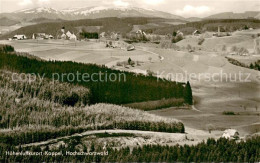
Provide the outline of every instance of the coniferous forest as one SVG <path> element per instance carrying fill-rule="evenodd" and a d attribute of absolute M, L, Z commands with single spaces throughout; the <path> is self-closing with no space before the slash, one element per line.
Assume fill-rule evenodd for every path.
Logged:
<path fill-rule="evenodd" d="M 14 52 L 11 46 L 2 46 L 4 50 L 0 51 L 0 68 L 5 69 L 16 72 L 23 73 L 31 73 L 38 74 L 47 78 L 53 79 L 54 74 L 59 74 L 60 78 L 59 79 L 63 82 L 67 82 L 83 86 L 90 89 L 90 104 L 99 103 L 125 104 L 129 103 L 138 102 L 166 99 L 171 98 L 182 99 L 186 98 L 185 100 L 188 104 L 192 104 L 192 96 L 190 87 L 187 89 L 184 83 L 179 83 L 157 78 L 152 76 L 137 75 L 133 73 L 119 71 L 110 69 L 104 66 L 100 66 L 93 64 L 87 64 L 77 63 L 69 61 L 68 62 L 56 61 L 45 61 L 35 58 L 34 58 L 27 54 L 18 54 Z M 61 78 L 62 74 L 78 74 L 77 78 L 82 79 L 84 75 L 84 73 L 88 73 L 90 76 L 95 73 L 98 74 L 104 74 L 101 80 L 97 74 L 93 80 L 86 81 L 80 80 L 70 81 L 67 77 Z M 105 81 L 105 75 L 109 76 L 110 74 L 114 74 L 118 77 L 112 78 L 117 80 L 109 80 Z M 7 53 L 5 49 L 11 49 Z"/>
<path fill-rule="evenodd" d="M 131 149 L 129 147 L 118 150 L 117 149 L 107 148 L 107 155 L 94 155 L 94 153 L 102 151 L 102 146 L 97 146 L 93 143 L 89 149 L 84 145 L 84 150 L 80 151 L 76 149 L 76 146 L 80 144 L 80 139 L 77 138 L 72 141 L 68 147 L 62 146 L 62 145 L 57 149 L 51 151 L 55 152 L 59 152 L 64 155 L 53 156 L 44 154 L 44 151 L 51 150 L 47 147 L 42 148 L 38 147 L 28 147 L 23 149 L 19 149 L 13 146 L 10 147 L 6 146 L 0 146 L 1 151 L 22 151 L 24 152 L 28 151 L 39 152 L 37 153 L 43 152 L 43 155 L 31 156 L 7 156 L 2 152 L 1 153 L 0 161 L 4 161 L 29 162 L 35 162 L 39 161 L 44 162 L 72 162 L 76 161 L 85 162 L 177 162 L 245 162 L 260 162 L 260 152 L 259 148 L 260 140 L 259 136 L 246 140 L 248 141 L 235 142 L 235 140 L 229 140 L 222 138 L 217 140 L 209 139 L 205 142 L 190 146 L 186 145 L 182 146 L 178 145 L 172 146 L 148 145 L 144 145 L 143 147 L 135 147 Z M 93 153 L 93 155 L 79 155 L 75 156 L 71 155 L 66 155 L 66 151 L 71 151 L 80 153 L 87 152 Z"/>

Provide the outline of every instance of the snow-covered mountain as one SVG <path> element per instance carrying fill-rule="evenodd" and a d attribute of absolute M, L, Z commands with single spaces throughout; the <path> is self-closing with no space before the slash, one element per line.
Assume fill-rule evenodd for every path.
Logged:
<path fill-rule="evenodd" d="M 184 18 L 183 17 L 160 11 L 149 9 L 145 9 L 133 7 L 113 7 L 99 6 L 97 7 L 93 7 L 75 8 L 60 10 L 55 10 L 57 9 L 43 7 L 23 10 L 18 11 L 11 13 L 4 13 L 0 15 L 0 17 L 7 17 L 14 20 L 25 21 L 30 21 L 34 19 L 44 18 L 53 19 L 73 20 L 84 19 L 92 19 L 110 17 L 157 17 L 171 19 L 177 19 L 184 20 Z"/>

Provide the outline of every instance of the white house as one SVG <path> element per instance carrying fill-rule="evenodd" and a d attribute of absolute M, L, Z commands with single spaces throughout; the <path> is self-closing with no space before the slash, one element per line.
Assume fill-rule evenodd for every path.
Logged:
<path fill-rule="evenodd" d="M 67 38 L 66 34 L 63 33 L 61 36 L 61 39 L 65 39 L 64 40 Z"/>
<path fill-rule="evenodd" d="M 50 39 L 54 39 L 54 36 L 50 35 L 47 37 Z"/>
<path fill-rule="evenodd" d="M 69 39 L 72 34 L 69 30 L 66 34 L 66 35 Z"/>
<path fill-rule="evenodd" d="M 103 38 L 107 35 L 105 34 L 107 33 L 103 32 L 101 33 L 100 34 L 100 38 Z"/>
<path fill-rule="evenodd" d="M 15 36 L 11 39 L 16 40 L 23 40 L 28 38 L 26 36 L 22 34 L 23 35 L 13 35 Z"/>
<path fill-rule="evenodd" d="M 194 36 L 197 36 L 201 34 L 201 32 L 197 30 L 196 29 L 193 33 Z"/>
<path fill-rule="evenodd" d="M 111 31 L 110 38 L 114 40 L 119 40 L 120 37 L 118 33 L 112 32 Z"/>
<path fill-rule="evenodd" d="M 71 34 L 69 38 L 71 40 L 72 40 L 76 41 L 77 39 L 76 35 L 75 34 Z"/>
<path fill-rule="evenodd" d="M 239 134 L 237 130 L 233 129 L 229 129 L 225 130 L 222 136 L 223 138 L 230 139 L 235 139 L 239 138 Z"/>
<path fill-rule="evenodd" d="M 135 46 L 131 44 L 127 46 L 127 51 L 130 51 L 135 50 Z"/>
<path fill-rule="evenodd" d="M 177 36 L 182 36 L 183 37 L 184 36 L 183 32 L 182 32 L 178 30 L 177 33 L 176 37 Z"/>
<path fill-rule="evenodd" d="M 43 33 L 34 33 L 32 37 L 32 39 L 36 39 L 40 40 L 47 39 L 51 39 L 55 38 L 51 35 Z"/>

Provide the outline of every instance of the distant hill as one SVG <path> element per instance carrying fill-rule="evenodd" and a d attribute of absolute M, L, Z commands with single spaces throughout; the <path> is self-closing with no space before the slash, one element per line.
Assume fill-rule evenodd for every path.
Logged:
<path fill-rule="evenodd" d="M 9 19 L 5 17 L 1 17 L 3 18 L 0 18 L 0 26 L 10 26 L 20 23 L 19 21 Z"/>
<path fill-rule="evenodd" d="M 165 12 L 149 9 L 145 9 L 133 7 L 115 7 L 100 6 L 96 7 L 87 7 L 71 9 L 59 10 L 55 10 L 57 9 L 43 7 L 23 10 L 18 11 L 10 13 L 6 13 L 0 14 L 0 17 L 4 17 L 11 18 L 15 20 L 26 21 L 30 21 L 36 19 L 42 18 L 53 19 L 74 20 L 85 19 L 93 19 L 111 17 L 116 17 L 120 18 L 125 17 L 156 17 L 170 19 L 176 19 L 185 20 L 185 18 Z"/>
<path fill-rule="evenodd" d="M 250 18 L 250 19 L 254 18 L 256 19 L 260 19 L 260 15 L 259 17 L 260 12 L 258 11 L 246 11 L 248 12 L 241 13 L 237 13 L 229 12 L 221 13 L 213 15 L 210 16 L 205 18 L 206 19 L 246 19 Z"/>
<path fill-rule="evenodd" d="M 193 17 L 189 17 L 191 18 L 186 18 L 187 21 L 192 22 L 201 21 L 202 19 L 203 18 Z"/>
<path fill-rule="evenodd" d="M 42 23 L 55 22 L 61 22 L 65 20 L 59 19 L 55 19 L 41 18 L 37 18 L 32 20 L 29 22 L 36 23 Z"/>
<path fill-rule="evenodd" d="M 243 29 L 246 26 L 254 28 L 254 29 L 259 28 L 260 28 L 260 20 L 256 19 L 212 19 L 210 20 L 204 20 L 196 22 L 189 22 L 185 24 L 183 24 L 172 26 L 158 28 L 150 29 L 151 30 L 156 34 L 166 34 L 174 32 L 172 31 L 177 31 L 179 30 L 183 32 L 183 33 L 187 35 L 191 34 L 196 30 L 198 30 L 202 32 L 210 31 L 213 32 L 217 32 L 218 30 L 218 26 L 220 25 L 224 27 L 227 32 L 232 32 L 234 31 Z"/>
<path fill-rule="evenodd" d="M 71 21 L 55 22 L 51 22 L 32 25 L 27 26 L 23 27 L 5 35 L 0 36 L 0 39 L 6 39 L 12 37 L 16 34 L 24 34 L 31 39 L 33 33 L 47 33 L 53 35 L 55 38 L 60 31 L 62 27 L 65 27 L 65 30 L 74 33 L 79 36 L 79 32 L 83 29 L 90 32 L 99 32 L 97 33 L 106 32 L 118 32 L 122 34 L 128 33 L 133 31 L 138 25 L 138 30 L 141 29 L 148 33 L 159 34 L 161 35 L 170 34 L 174 31 L 180 30 L 185 34 L 192 34 L 195 30 L 206 31 L 212 31 L 217 32 L 219 25 L 225 26 L 226 31 L 230 31 L 231 32 L 237 30 L 242 29 L 246 26 L 254 28 L 260 28 L 260 20 L 252 19 L 226 19 L 222 20 L 218 19 L 214 20 L 206 20 L 195 22 L 186 22 L 183 24 L 175 25 L 171 25 L 175 22 L 180 20 L 169 19 L 155 18 L 141 18 L 138 17 L 134 18 L 110 18 L 90 19 L 86 19 Z"/>

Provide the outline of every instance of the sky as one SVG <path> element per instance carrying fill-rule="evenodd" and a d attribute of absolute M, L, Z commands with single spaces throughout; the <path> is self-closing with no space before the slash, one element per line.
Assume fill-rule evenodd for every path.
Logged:
<path fill-rule="evenodd" d="M 224 12 L 235 12 L 256 11 L 260 11 L 260 0 L 0 0 L 0 13 L 7 12 L 11 12 L 20 10 L 25 9 L 39 7 L 49 7 L 60 10 L 61 9 L 76 8 L 80 7 L 103 6 L 128 7 L 137 7 L 149 9 L 153 9 L 167 12 L 185 17 L 205 17 L 214 14 Z"/>

